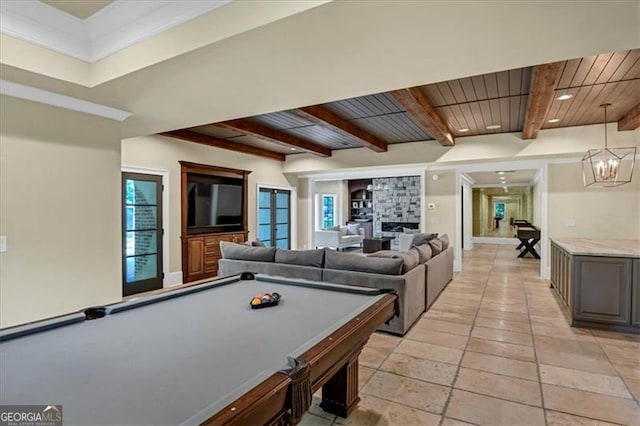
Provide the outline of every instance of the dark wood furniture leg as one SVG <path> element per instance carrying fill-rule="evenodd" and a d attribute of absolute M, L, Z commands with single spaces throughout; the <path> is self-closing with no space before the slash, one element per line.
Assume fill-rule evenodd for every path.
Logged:
<path fill-rule="evenodd" d="M 534 258 L 539 259 L 540 259 L 540 257 L 536 250 L 534 246 L 539 242 L 539 239 L 521 239 L 522 243 L 523 245 L 524 243 L 525 249 L 518 256 L 518 258 L 524 258 L 527 253 L 531 253 Z"/>
<path fill-rule="evenodd" d="M 338 370 L 334 376 L 325 383 L 322 389 L 322 401 L 320 405 L 327 412 L 346 418 L 360 400 L 358 393 L 358 358 L 360 351 L 358 351 L 343 367 Z"/>

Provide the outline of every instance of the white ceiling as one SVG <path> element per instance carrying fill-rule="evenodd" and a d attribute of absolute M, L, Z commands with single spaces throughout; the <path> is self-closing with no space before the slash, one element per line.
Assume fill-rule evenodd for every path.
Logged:
<path fill-rule="evenodd" d="M 123 137 L 144 135 L 256 115 L 491 72 L 637 47 L 640 16 L 638 2 L 516 2 L 507 7 L 499 2 L 486 1 L 468 2 L 255 2 L 233 1 L 224 6 L 137 43 L 92 64 L 85 63 L 4 34 L 0 37 L 2 52 L 0 74 L 3 79 L 134 113 L 123 124 Z"/>
<path fill-rule="evenodd" d="M 66 1 L 44 2 L 32 0 L 25 0 L 20 2 L 1 2 L 0 7 L 2 14 L 1 32 L 17 38 L 89 63 L 94 63 L 128 47 L 226 4 L 232 0 L 184 1 L 120 1 L 112 2 Z M 90 14 L 85 18 L 80 19 L 71 11 L 83 11 L 87 13 L 100 9 L 100 13 Z"/>
<path fill-rule="evenodd" d="M 475 182 L 473 186 L 488 185 L 502 186 L 521 185 L 526 185 L 531 183 L 537 172 L 537 170 L 524 170 L 510 171 L 506 170 L 503 174 L 499 174 L 498 171 L 494 172 L 473 172 L 468 174 Z M 504 183 L 499 177 L 504 177 Z"/>

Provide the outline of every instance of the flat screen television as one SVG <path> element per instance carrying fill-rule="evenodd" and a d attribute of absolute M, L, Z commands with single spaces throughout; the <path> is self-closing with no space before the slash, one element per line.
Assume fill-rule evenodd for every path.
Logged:
<path fill-rule="evenodd" d="M 187 228 L 189 233 L 220 232 L 242 230 L 243 220 L 243 180 L 231 178 L 189 173 L 187 177 Z"/>

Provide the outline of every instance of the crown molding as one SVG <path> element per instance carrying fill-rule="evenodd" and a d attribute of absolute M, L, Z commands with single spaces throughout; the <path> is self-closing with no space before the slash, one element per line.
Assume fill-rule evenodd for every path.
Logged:
<path fill-rule="evenodd" d="M 226 4 L 232 0 L 220 0 L 198 1 L 189 0 L 175 1 L 137 1 L 117 0 L 85 20 L 80 19 L 39 1 L 29 0 L 0 2 L 0 32 L 8 35 L 87 62 L 93 63 L 121 50 Z"/>
<path fill-rule="evenodd" d="M 28 86 L 5 80 L 0 80 L 0 94 L 28 100 L 89 114 L 121 122 L 133 115 L 133 113 L 80 99 Z"/>

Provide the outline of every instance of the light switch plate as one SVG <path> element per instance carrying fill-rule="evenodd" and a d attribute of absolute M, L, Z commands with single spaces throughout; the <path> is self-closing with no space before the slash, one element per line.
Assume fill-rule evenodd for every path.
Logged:
<path fill-rule="evenodd" d="M 0 252 L 6 252 L 7 250 L 7 236 L 0 236 Z"/>
<path fill-rule="evenodd" d="M 576 227 L 576 220 L 574 219 L 568 219 L 566 222 L 567 227 Z"/>

